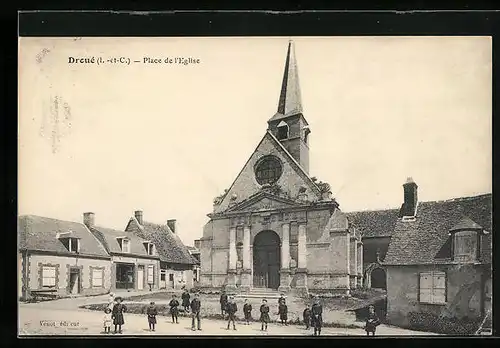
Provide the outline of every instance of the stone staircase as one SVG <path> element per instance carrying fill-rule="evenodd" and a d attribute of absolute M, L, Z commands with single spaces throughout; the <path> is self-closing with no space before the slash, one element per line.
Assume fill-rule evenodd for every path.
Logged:
<path fill-rule="evenodd" d="M 240 298 L 247 298 L 270 299 L 276 299 L 280 298 L 280 294 L 277 290 L 266 288 L 252 288 L 249 292 L 236 295 L 235 297 Z"/>

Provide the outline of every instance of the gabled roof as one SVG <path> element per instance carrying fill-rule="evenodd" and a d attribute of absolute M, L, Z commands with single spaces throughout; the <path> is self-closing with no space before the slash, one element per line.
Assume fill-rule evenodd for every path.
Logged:
<path fill-rule="evenodd" d="M 390 265 L 426 264 L 441 262 L 446 262 L 451 256 L 451 239 L 449 231 L 466 217 L 474 222 L 474 226 L 480 224 L 489 234 L 483 235 L 481 249 L 481 260 L 485 263 L 491 263 L 492 203 L 492 198 L 491 194 L 478 195 L 480 196 L 460 198 L 443 201 L 423 202 L 419 203 L 416 219 L 412 221 L 397 220 L 391 239 L 384 263 Z"/>
<path fill-rule="evenodd" d="M 74 255 L 74 253 L 69 252 L 58 238 L 58 234 L 65 233 L 64 237 L 72 237 L 80 239 L 79 250 L 79 255 L 107 257 L 109 256 L 105 249 L 83 223 L 60 220 L 51 218 L 32 215 L 18 216 L 18 231 L 19 249 L 35 250 L 51 252 L 62 254 Z"/>
<path fill-rule="evenodd" d="M 177 235 L 165 224 L 157 224 L 143 221 L 142 225 L 138 222 L 136 218 L 132 217 L 129 221 L 125 230 L 132 232 L 142 238 L 150 240 L 155 244 L 159 258 L 162 262 L 181 264 L 193 265 L 197 263 L 197 260 L 192 257 L 188 249 Z"/>
<path fill-rule="evenodd" d="M 150 258 L 159 258 L 156 256 L 148 255 L 146 248 L 144 243 L 148 242 L 148 240 L 129 233 L 125 231 L 118 230 L 97 226 L 89 228 L 96 237 L 105 247 L 108 252 L 113 254 L 134 255 Z M 130 253 L 123 252 L 121 248 L 119 243 L 119 239 L 126 237 L 130 240 Z"/>
<path fill-rule="evenodd" d="M 360 211 L 354 212 L 347 212 L 346 215 L 350 223 L 360 230 L 362 235 L 364 238 L 375 237 L 390 237 L 393 233 L 396 222 L 398 218 L 399 209 L 388 209 L 386 210 Z"/>
<path fill-rule="evenodd" d="M 451 230 L 450 231 L 470 230 L 478 230 L 476 229 L 483 230 L 482 226 L 479 225 L 466 216 L 464 216 L 456 225 L 449 229 Z"/>
<path fill-rule="evenodd" d="M 300 86 L 297 63 L 295 56 L 295 48 L 292 40 L 290 40 L 288 47 L 282 84 L 277 113 L 268 121 L 270 122 L 284 118 L 302 113 L 302 106 Z"/>

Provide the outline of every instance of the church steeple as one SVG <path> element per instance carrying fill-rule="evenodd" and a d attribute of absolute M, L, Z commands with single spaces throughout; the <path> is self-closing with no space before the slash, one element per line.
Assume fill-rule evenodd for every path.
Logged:
<path fill-rule="evenodd" d="M 297 64 L 295 56 L 295 47 L 293 41 L 290 40 L 288 47 L 282 84 L 278 107 L 278 111 L 277 112 L 285 117 L 294 115 L 302 112 L 302 108 L 301 95 L 298 72 Z"/>
<path fill-rule="evenodd" d="M 268 121 L 268 128 L 271 133 L 274 134 L 292 156 L 308 174 L 309 168 L 309 152 L 308 139 L 310 131 L 308 124 L 303 115 L 301 95 L 297 64 L 295 56 L 295 49 L 293 41 L 289 40 L 282 83 L 277 113 Z"/>

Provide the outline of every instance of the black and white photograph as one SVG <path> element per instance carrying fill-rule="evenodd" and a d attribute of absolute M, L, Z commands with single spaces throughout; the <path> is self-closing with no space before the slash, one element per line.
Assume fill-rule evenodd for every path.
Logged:
<path fill-rule="evenodd" d="M 380 336 L 489 336 L 492 332 L 492 38 L 488 36 L 312 36 L 180 37 L 19 37 L 18 70 L 18 336 L 82 336 L 103 337 L 156 336 L 342 336 L 370 338 Z"/>

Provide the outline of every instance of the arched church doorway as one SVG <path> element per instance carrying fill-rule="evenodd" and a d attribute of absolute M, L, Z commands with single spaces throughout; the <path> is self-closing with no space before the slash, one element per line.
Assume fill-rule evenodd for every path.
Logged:
<path fill-rule="evenodd" d="M 258 233 L 254 239 L 253 246 L 253 287 L 262 287 L 276 289 L 280 286 L 280 237 L 273 231 L 267 230 Z"/>
<path fill-rule="evenodd" d="M 382 289 L 386 290 L 386 273 L 384 269 L 380 268 L 375 268 L 371 273 L 371 288 L 375 288 Z"/>

